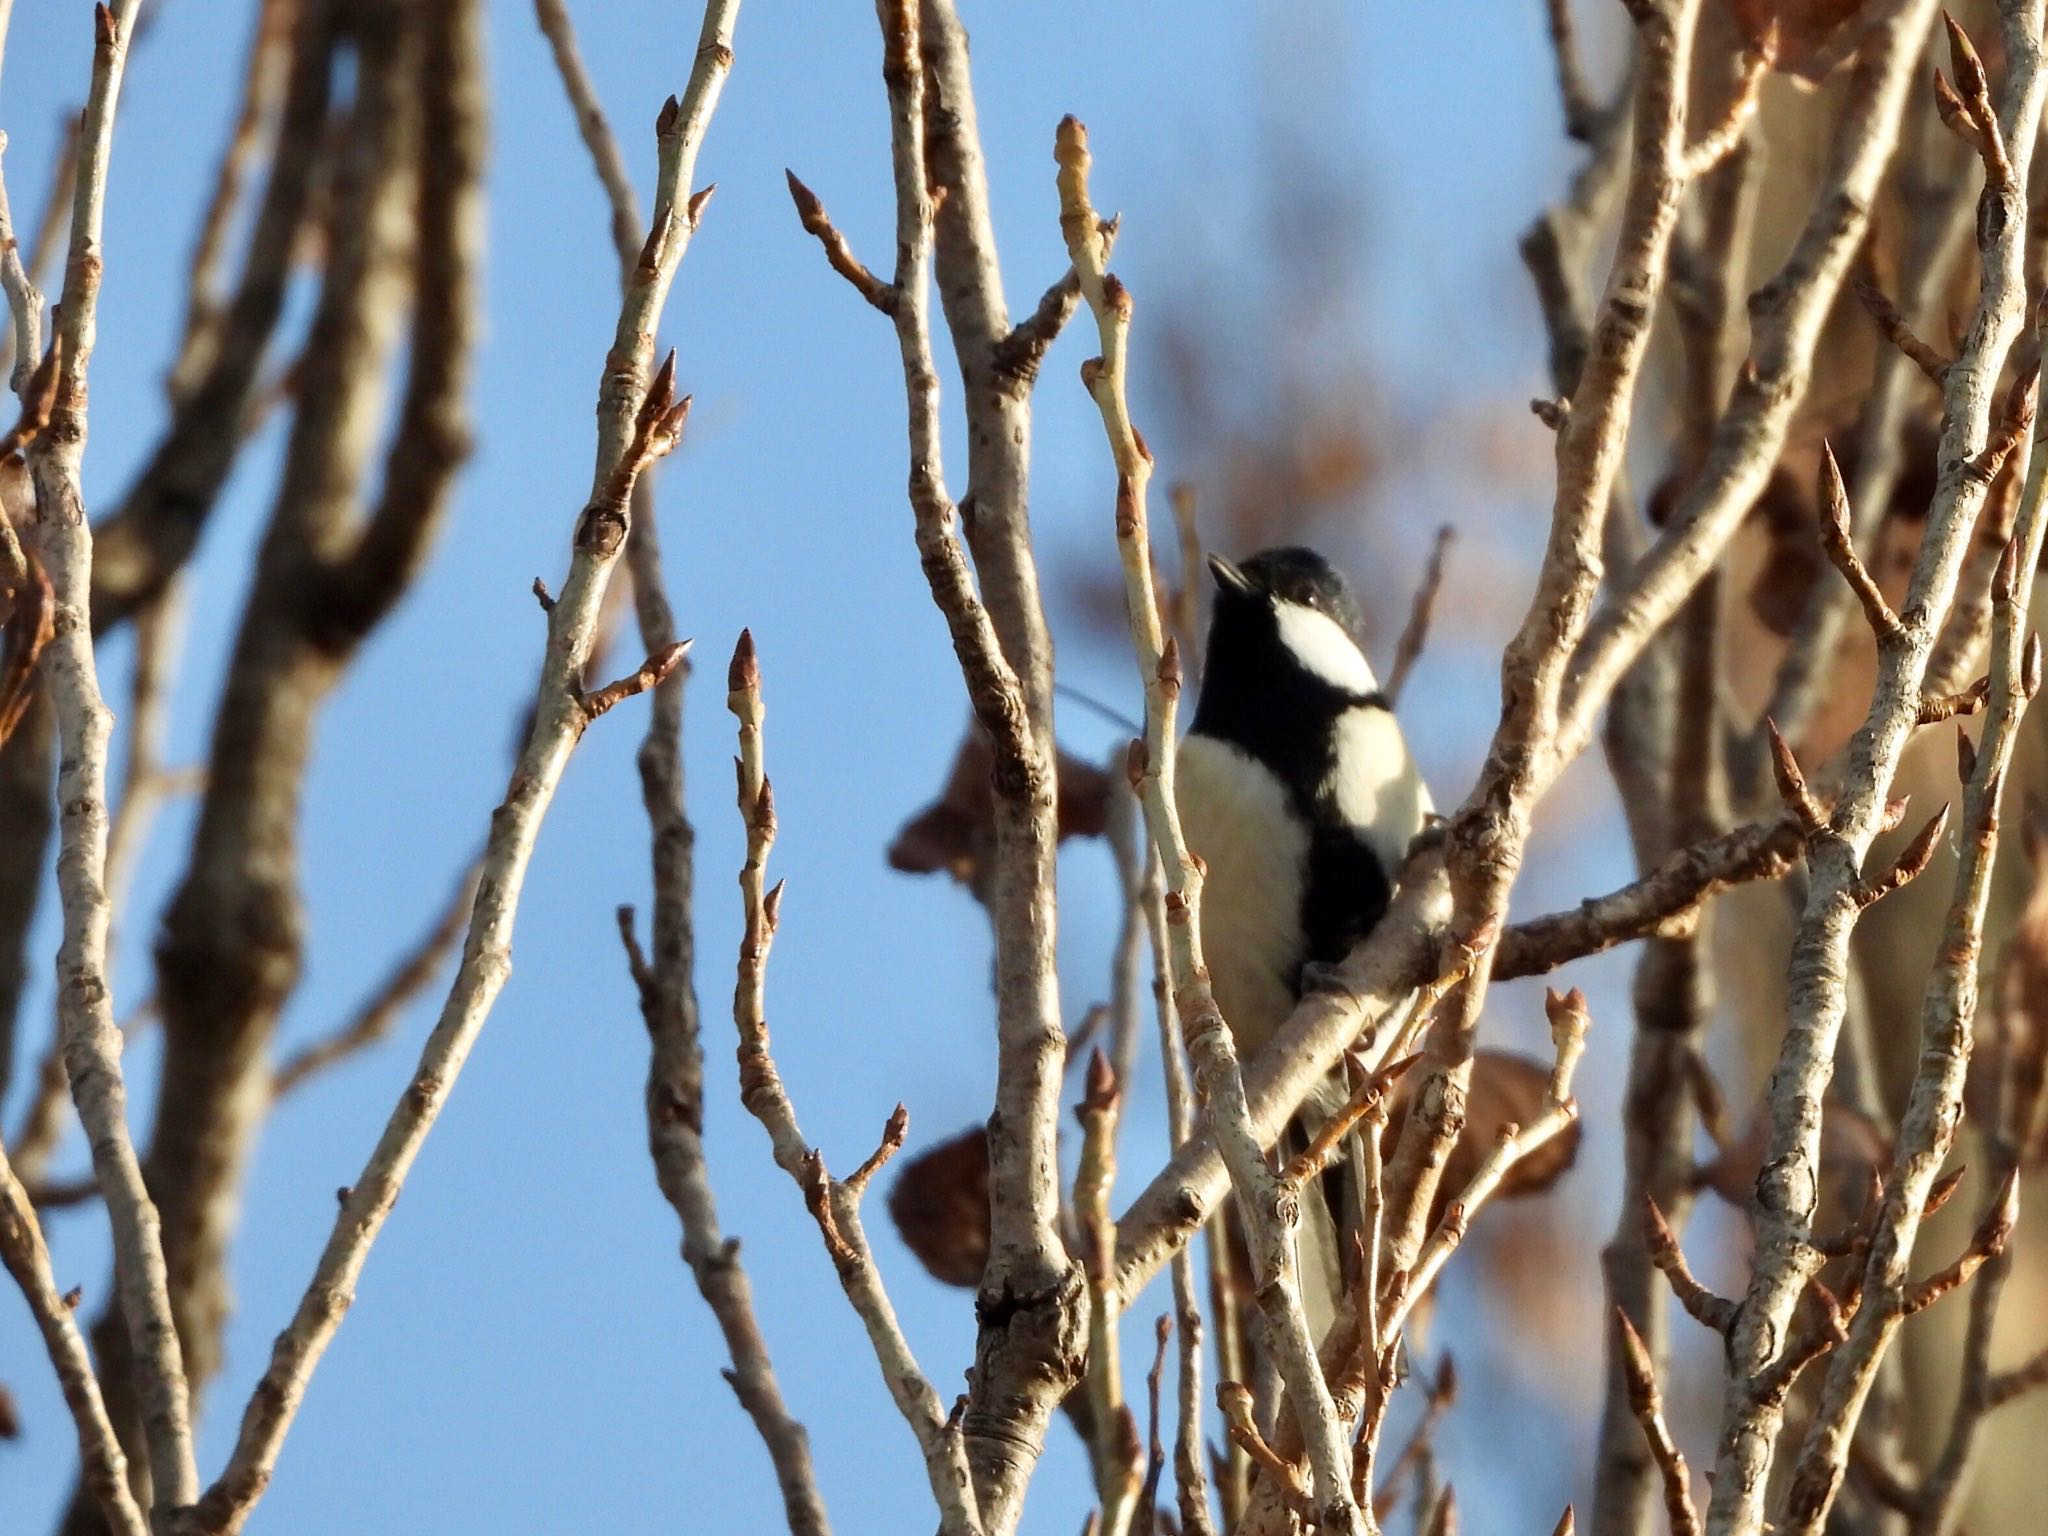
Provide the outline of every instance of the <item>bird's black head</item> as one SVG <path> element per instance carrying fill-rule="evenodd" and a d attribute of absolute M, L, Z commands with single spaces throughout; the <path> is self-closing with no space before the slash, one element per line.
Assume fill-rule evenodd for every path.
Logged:
<path fill-rule="evenodd" d="M 1316 551 L 1300 546 L 1284 546 L 1265 550 L 1237 565 L 1213 553 L 1208 559 L 1217 586 L 1217 615 L 1220 620 L 1228 610 L 1288 603 L 1327 615 L 1355 642 L 1362 629 L 1362 615 L 1342 574 Z"/>
<path fill-rule="evenodd" d="M 1214 554 L 1209 559 L 1217 590 L 1194 730 L 1234 741 L 1258 755 L 1277 732 L 1312 731 L 1356 704 L 1380 699 L 1379 686 L 1358 643 L 1362 615 L 1341 574 L 1318 553 L 1298 546 L 1268 549 L 1237 564 Z"/>

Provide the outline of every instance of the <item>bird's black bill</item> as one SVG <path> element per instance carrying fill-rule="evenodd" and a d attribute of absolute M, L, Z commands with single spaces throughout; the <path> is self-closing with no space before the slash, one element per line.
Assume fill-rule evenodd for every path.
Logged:
<path fill-rule="evenodd" d="M 1208 556 L 1208 563 L 1219 591 L 1241 595 L 1251 595 L 1256 590 L 1250 578 L 1236 564 L 1221 556 L 1213 553 Z"/>

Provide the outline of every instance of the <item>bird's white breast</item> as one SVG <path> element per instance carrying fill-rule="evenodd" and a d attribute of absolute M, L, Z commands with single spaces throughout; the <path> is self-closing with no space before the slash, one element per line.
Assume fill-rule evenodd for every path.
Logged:
<path fill-rule="evenodd" d="M 1335 769 L 1325 787 L 1343 820 L 1360 829 L 1390 878 L 1401 867 L 1409 847 L 1433 808 L 1427 788 L 1413 760 L 1395 716 L 1388 708 L 1365 705 L 1346 710 L 1335 722 Z"/>
<path fill-rule="evenodd" d="M 1290 810 L 1285 789 L 1275 774 L 1234 746 L 1199 734 L 1183 740 L 1177 754 L 1177 799 L 1188 845 L 1208 865 L 1201 906 L 1203 947 L 1217 1001 L 1244 1055 L 1254 1053 L 1287 1017 L 1293 1005 L 1292 979 L 1300 960 L 1300 907 L 1309 846 L 1308 829 Z"/>

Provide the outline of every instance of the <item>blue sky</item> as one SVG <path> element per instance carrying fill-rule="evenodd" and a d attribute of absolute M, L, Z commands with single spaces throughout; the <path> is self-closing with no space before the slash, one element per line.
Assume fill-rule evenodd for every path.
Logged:
<path fill-rule="evenodd" d="M 700 642 L 688 731 L 714 1179 L 794 1411 L 808 1422 L 824 1494 L 841 1532 L 893 1531 L 926 1517 L 921 1467 L 797 1198 L 733 1094 L 728 1016 L 740 856 L 720 673 L 742 624 L 760 641 L 788 898 L 768 984 L 779 1059 L 808 1134 L 841 1167 L 864 1155 L 899 1097 L 916 1147 L 985 1115 L 992 1062 L 985 923 L 962 891 L 889 872 L 882 850 L 942 778 L 965 714 L 960 681 L 910 543 L 900 378 L 888 326 L 831 274 L 791 213 L 782 170 L 795 168 L 872 262 L 885 259 L 893 227 L 878 43 L 870 8 L 751 1 L 739 16 L 737 62 L 699 167 L 720 189 L 685 263 L 664 327 L 697 410 L 659 492 L 670 579 L 683 630 Z M 643 1149 L 644 1040 L 612 925 L 615 903 L 646 900 L 646 841 L 632 761 L 644 715 L 628 705 L 589 733 L 545 828 L 519 924 L 513 978 L 379 1245 L 252 1531 L 742 1531 L 780 1518 L 765 1459 L 723 1383 L 717 1335 L 684 1270 Z M 1539 7 L 966 4 L 1011 301 L 1027 306 L 1064 265 L 1052 188 L 1052 127 L 1072 111 L 1092 129 L 1096 203 L 1125 215 L 1116 264 L 1139 301 L 1140 420 L 1168 443 L 1142 375 L 1147 307 L 1210 271 L 1249 284 L 1275 138 L 1314 137 L 1363 200 L 1349 329 L 1327 343 L 1370 361 L 1402 453 L 1371 508 L 1400 530 L 1454 519 L 1468 533 L 1463 595 L 1417 680 L 1409 727 L 1445 801 L 1460 796 L 1495 714 L 1492 643 L 1519 617 L 1546 499 L 1540 477 L 1481 473 L 1477 457 L 1542 466 L 1541 433 L 1510 410 L 1483 454 L 1446 451 L 1431 425 L 1454 412 L 1544 392 L 1539 331 L 1512 242 L 1566 168 Z M 596 380 L 616 305 L 604 207 L 525 0 L 494 0 L 488 329 L 475 410 L 480 446 L 431 569 L 326 707 L 306 802 L 307 977 L 283 1028 L 286 1049 L 342 1017 L 430 915 L 483 831 L 542 640 L 529 581 L 558 578 L 589 471 Z M 238 82 L 249 6 L 170 0 L 131 68 L 115 147 L 87 485 L 95 507 L 115 499 L 157 433 L 187 254 Z M 271 1120 L 244 1206 L 228 1367 L 202 1425 L 202 1473 L 219 1469 L 241 1403 L 405 1074 L 437 991 L 385 1047 L 319 1079 Z M 1547 1523 L 1581 1480 L 1592 1379 L 1546 1380 L 1511 1348 L 1512 1319 L 1479 1313 L 1454 1327 L 1469 1392 L 1441 1445 L 1482 1526 Z M 1074 377 L 1089 344 L 1077 334 L 1053 351 L 1038 394 L 1034 518 L 1049 574 L 1108 565 L 1110 469 L 1094 411 Z M 282 441 L 275 424 L 243 462 L 197 561 L 172 757 L 198 758 Z M 40 206 L 56 124 L 82 97 L 92 24 L 87 0 L 24 0 L 16 6 L 0 109 L 17 220 Z M 646 196 L 655 110 L 686 79 L 698 13 L 671 0 L 585 0 L 575 8 L 586 55 Z M 0 1376 L 20 1399 L 27 1437 L 0 1450 L 0 1530 L 42 1532 L 70 1480 L 69 1432 L 23 1309 L 0 1297 Z M 943 1396 L 957 1391 L 973 1342 L 968 1300 L 925 1279 L 875 1205 L 870 1228 L 914 1346 Z M 1113 910 L 1106 856 L 1083 846 L 1062 864 L 1064 998 L 1071 1019 L 1105 994 Z M 148 989 L 147 937 L 188 847 L 188 813 L 161 820 L 128 917 L 116 993 L 130 1004 Z M 1055 583 L 1051 611 L 1067 681 L 1134 711 L 1128 661 L 1092 639 Z M 1581 1167 L 1611 1153 L 1622 962 L 1589 969 L 1614 1051 L 1581 1079 L 1593 1126 Z M 1089 1497 L 1073 1437 L 1057 1426 L 1025 1528 L 1077 1529 Z M 1592 871 L 1533 868 L 1527 910 L 1624 875 L 1599 793 L 1567 795 L 1593 804 Z M 59 1278 L 105 1295 L 106 1247 L 97 1213 L 52 1218 Z M 1143 1083 L 1126 1126 L 1124 1199 L 1163 1154 L 1156 1086 Z M 1499 1006 L 1504 1038 L 1543 1039 L 1531 992 L 1509 988 Z M 1120 733 L 1069 708 L 1064 744 L 1100 756 Z M 1583 1173 L 1569 1209 L 1604 1227 L 1606 1181 Z M 1214 330 L 1224 357 L 1262 341 L 1224 308 Z M 48 985 L 28 999 L 25 1051 L 43 1047 Z M 1130 1335 L 1134 1359 L 1160 1301 L 1148 1296 Z M 966 457 L 956 424 L 947 447 L 956 485 Z M 121 640 L 108 645 L 110 691 L 125 670 Z M 155 1069 L 147 1042 L 131 1058 L 138 1085 Z"/>

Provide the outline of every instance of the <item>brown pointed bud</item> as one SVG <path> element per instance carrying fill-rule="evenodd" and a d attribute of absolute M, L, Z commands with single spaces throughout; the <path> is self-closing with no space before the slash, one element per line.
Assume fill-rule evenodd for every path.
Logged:
<path fill-rule="evenodd" d="M 685 395 L 664 414 L 652 435 L 651 444 L 657 457 L 670 453 L 679 441 L 693 405 L 693 395 Z"/>
<path fill-rule="evenodd" d="M 1840 539 L 1847 540 L 1850 536 L 1852 521 L 1846 488 L 1831 444 L 1824 440 L 1819 483 L 1823 510 L 1829 524 Z"/>
<path fill-rule="evenodd" d="M 1882 834 L 1894 831 L 1902 824 L 1911 802 L 1911 795 L 1906 795 L 1887 802 L 1881 814 L 1878 825 L 1878 832 Z"/>
<path fill-rule="evenodd" d="M 665 137 L 673 131 L 680 117 L 681 111 L 681 104 L 676 96 L 670 95 L 665 101 L 658 114 L 656 126 L 658 135 Z"/>
<path fill-rule="evenodd" d="M 1134 445 L 1139 455 L 1147 465 L 1154 463 L 1154 457 L 1142 430 L 1133 424 L 1132 431 Z"/>
<path fill-rule="evenodd" d="M 1087 358 L 1080 365 L 1080 378 L 1085 387 L 1092 393 L 1103 371 L 1104 365 L 1103 360 L 1100 356 Z"/>
<path fill-rule="evenodd" d="M 1822 1312 L 1827 1324 L 1828 1335 L 1837 1345 L 1846 1339 L 1846 1325 L 1841 1302 L 1829 1287 L 1817 1279 L 1810 1281 L 1810 1292 Z"/>
<path fill-rule="evenodd" d="M 641 413 L 643 419 L 650 422 L 656 421 L 668 412 L 674 400 L 677 359 L 676 349 L 671 348 L 664 358 L 643 399 Z"/>
<path fill-rule="evenodd" d="M 1104 275 L 1102 287 L 1105 304 L 1120 321 L 1128 323 L 1134 311 L 1133 300 L 1126 285 L 1114 273 Z"/>
<path fill-rule="evenodd" d="M 895 1106 L 886 1122 L 881 1145 L 886 1152 L 891 1154 L 902 1147 L 907 1137 L 909 1118 L 906 1106 L 900 1100 Z"/>
<path fill-rule="evenodd" d="M 543 611 L 552 611 L 555 606 L 555 601 L 543 578 L 536 576 L 532 584 L 532 591 Z"/>
<path fill-rule="evenodd" d="M 1899 854 L 1889 872 L 1868 891 L 1868 898 L 1873 901 L 1904 886 L 1923 873 L 1932 860 L 1950 819 L 1951 807 L 1946 803 Z"/>
<path fill-rule="evenodd" d="M 707 185 L 690 196 L 686 204 L 685 213 L 687 222 L 692 231 L 698 227 L 705 209 L 717 190 L 716 182 Z"/>
<path fill-rule="evenodd" d="M 1575 1511 L 1573 1505 L 1567 1505 L 1552 1532 L 1552 1536 L 1575 1536 L 1576 1531 L 1575 1520 Z"/>
<path fill-rule="evenodd" d="M 1958 780 L 1966 784 L 1974 777 L 1977 761 L 1977 748 L 1965 729 L 1959 725 L 1956 738 Z"/>
<path fill-rule="evenodd" d="M 1170 698 L 1177 698 L 1182 688 L 1183 675 L 1177 639 L 1170 634 L 1166 637 L 1157 670 L 1158 681 Z"/>
<path fill-rule="evenodd" d="M 2000 1187 L 1999 1193 L 1980 1225 L 1971 1245 L 1974 1250 L 1987 1256 L 1996 1255 L 2004 1250 L 2016 1225 L 2019 1213 L 2018 1169 L 2008 1171 Z"/>
<path fill-rule="evenodd" d="M 1938 67 L 1932 75 L 1938 115 L 1943 123 L 1952 130 L 1967 135 L 1971 132 L 1973 120 L 1968 107 L 1950 84 Z"/>
<path fill-rule="evenodd" d="M 2001 435 L 2005 437 L 2009 445 L 2006 451 L 2017 445 L 2033 422 L 2038 408 L 2041 362 L 2037 356 L 2016 376 L 2006 395 Z"/>
<path fill-rule="evenodd" d="M 1119 1096 L 1119 1086 L 1116 1074 L 1106 1054 L 1099 1046 L 1091 1052 L 1086 1072 L 1084 1098 L 1079 1111 L 1085 1117 L 1114 1110 Z"/>
<path fill-rule="evenodd" d="M 1561 431 L 1569 417 L 1571 407 L 1568 398 L 1552 399 L 1531 399 L 1530 406 L 1532 413 L 1548 428 L 1554 432 Z"/>
<path fill-rule="evenodd" d="M 1982 61 L 1965 31 L 1952 15 L 1944 9 L 1943 18 L 1948 37 L 1951 62 L 1957 85 L 1963 95 L 1972 100 L 1988 94 L 1988 82 Z"/>
<path fill-rule="evenodd" d="M 728 669 L 728 692 L 741 693 L 757 691 L 761 681 L 756 646 L 750 628 L 742 628 Z"/>
<path fill-rule="evenodd" d="M 82 1303 L 84 1293 L 81 1286 L 73 1286 L 62 1295 L 61 1300 L 67 1311 L 76 1312 Z M 100 8 L 104 15 L 104 7 Z"/>
<path fill-rule="evenodd" d="M 2022 659 L 2022 688 L 2026 699 L 2033 700 L 2042 685 L 2043 668 L 2042 642 L 2038 632 L 2032 632 L 2028 637 Z"/>
<path fill-rule="evenodd" d="M 1132 738 L 1126 751 L 1126 775 L 1134 791 L 1140 787 L 1149 770 L 1149 753 L 1145 741 L 1139 738 Z"/>
<path fill-rule="evenodd" d="M 1794 811 L 1804 829 L 1810 834 L 1818 832 L 1825 823 L 1809 793 L 1806 781 L 1795 756 L 1773 720 L 1767 717 L 1766 724 L 1771 748 L 1773 773 L 1780 795 Z"/>
<path fill-rule="evenodd" d="M 1931 1217 L 1944 1207 L 1960 1187 L 1967 1172 L 1967 1165 L 1961 1165 L 1942 1177 L 1930 1188 L 1923 1205 L 1922 1219 Z"/>
<path fill-rule="evenodd" d="M 821 200 L 792 170 L 785 168 L 786 181 L 801 223 L 807 231 L 811 231 L 814 224 L 824 222 L 826 215 Z"/>
<path fill-rule="evenodd" d="M 2016 533 L 2004 545 L 1995 571 L 1991 589 L 1994 600 L 2003 603 L 2012 602 L 2017 590 L 2017 578 L 2022 536 Z"/>
<path fill-rule="evenodd" d="M 1449 1352 L 1444 1352 L 1431 1395 L 1435 1401 L 1447 1407 L 1455 1404 L 1459 1382 L 1453 1357 Z"/>
<path fill-rule="evenodd" d="M 776 826 L 776 816 L 772 786 L 772 781 L 763 775 L 755 803 L 755 820 L 762 829 L 772 834 Z"/>
<path fill-rule="evenodd" d="M 108 6 L 102 3 L 95 6 L 95 27 L 97 44 L 104 47 L 110 47 L 115 43 L 118 34 L 113 15 Z"/>
<path fill-rule="evenodd" d="M 1115 525 L 1118 538 L 1130 538 L 1135 536 L 1138 526 L 1137 506 L 1133 488 L 1128 476 L 1118 475 L 1115 509 Z"/>
<path fill-rule="evenodd" d="M 1622 1343 L 1628 1394 L 1633 1410 L 1640 1416 L 1651 1410 L 1656 1401 L 1657 1395 L 1651 1359 L 1643 1339 L 1623 1309 L 1616 1306 L 1613 1311 Z"/>
<path fill-rule="evenodd" d="M 771 933 L 779 927 L 780 910 L 786 886 L 786 880 L 778 880 L 774 886 L 767 892 L 763 902 L 763 918 Z"/>

